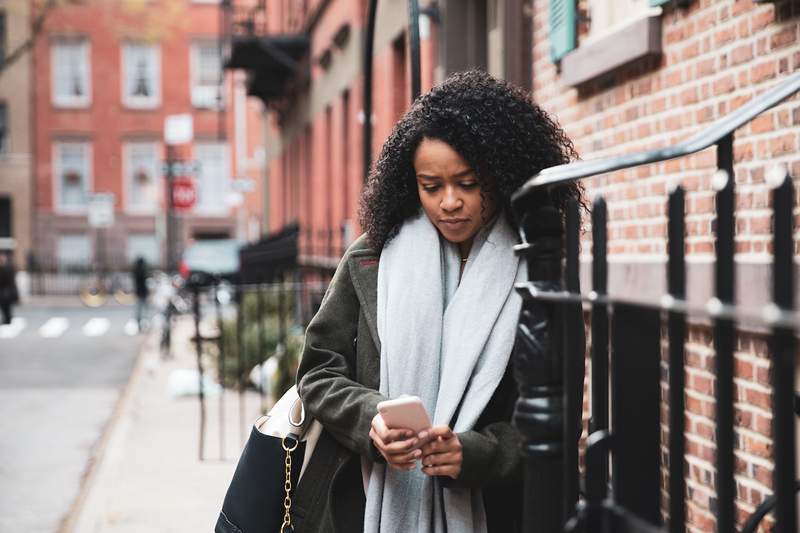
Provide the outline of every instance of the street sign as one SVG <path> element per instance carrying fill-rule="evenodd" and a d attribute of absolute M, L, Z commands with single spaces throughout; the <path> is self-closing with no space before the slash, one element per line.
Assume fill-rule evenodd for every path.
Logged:
<path fill-rule="evenodd" d="M 170 171 L 173 176 L 187 176 L 199 174 L 201 170 L 201 165 L 200 161 L 190 161 L 177 160 L 173 161 L 165 161 L 162 165 L 162 173 L 165 175 L 170 175 Z"/>
<path fill-rule="evenodd" d="M 164 139 L 166 144 L 171 145 L 176 145 L 188 143 L 193 140 L 193 122 L 191 114 L 177 114 L 165 116 Z"/>
<path fill-rule="evenodd" d="M 187 211 L 193 208 L 197 200 L 197 194 L 194 182 L 190 177 L 181 176 L 173 179 L 172 186 L 172 197 L 173 207 L 177 210 Z"/>
<path fill-rule="evenodd" d="M 107 228 L 113 226 L 114 222 L 114 207 L 115 195 L 112 193 L 95 193 L 88 196 L 88 222 L 91 227 L 100 228 Z"/>

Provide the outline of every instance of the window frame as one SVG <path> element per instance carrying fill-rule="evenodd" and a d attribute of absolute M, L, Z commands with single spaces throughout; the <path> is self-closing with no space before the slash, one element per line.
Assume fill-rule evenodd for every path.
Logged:
<path fill-rule="evenodd" d="M 213 102 L 207 101 L 198 94 L 201 89 L 206 89 L 211 86 L 197 84 L 196 82 L 200 74 L 200 48 L 203 46 L 211 46 L 218 50 L 219 40 L 212 38 L 194 39 L 190 44 L 189 48 L 190 60 L 189 86 L 191 103 L 193 108 L 200 109 L 217 110 L 225 108 L 226 103 L 225 78 L 222 62 L 222 58 L 219 58 L 219 63 L 220 73 L 223 73 L 223 83 L 214 85 L 216 92 Z"/>
<path fill-rule="evenodd" d="M 88 197 L 93 189 L 93 146 L 91 141 L 85 140 L 58 140 L 53 142 L 52 157 L 54 202 L 53 203 L 54 211 L 59 214 L 84 215 L 88 212 Z M 62 176 L 62 163 L 59 149 L 61 145 L 78 144 L 85 146 L 85 180 L 86 202 L 82 205 L 74 205 L 72 206 L 63 204 Z"/>
<path fill-rule="evenodd" d="M 121 44 L 120 49 L 120 79 L 121 101 L 126 108 L 135 109 L 157 109 L 161 104 L 161 89 L 162 79 L 161 56 L 161 46 L 157 43 L 150 43 L 138 41 L 126 41 Z M 137 96 L 129 94 L 129 78 L 130 74 L 128 56 L 135 47 L 140 47 L 146 49 L 152 63 L 149 68 L 153 77 L 152 82 L 153 94 L 147 97 Z"/>
<path fill-rule="evenodd" d="M 158 200 L 152 204 L 136 204 L 132 203 L 133 194 L 132 151 L 135 145 L 149 145 L 154 149 L 153 178 L 154 187 L 158 190 L 160 174 L 159 170 L 160 168 L 159 154 L 161 150 L 161 143 L 155 140 L 143 140 L 125 140 L 122 147 L 123 163 L 122 161 L 123 183 L 124 209 L 126 213 L 133 215 L 151 216 L 157 214 L 159 210 L 159 205 Z"/>
<path fill-rule="evenodd" d="M 51 41 L 51 52 L 50 56 L 51 64 L 50 72 L 51 78 L 51 101 L 54 106 L 60 108 L 86 108 L 91 106 L 92 100 L 92 82 L 91 46 L 88 38 L 81 36 L 79 37 L 57 37 Z M 59 47 L 69 45 L 79 45 L 85 67 L 83 71 L 85 90 L 85 94 L 79 97 L 68 95 L 60 95 L 58 92 L 58 80 L 57 71 L 59 63 L 57 56 Z"/>

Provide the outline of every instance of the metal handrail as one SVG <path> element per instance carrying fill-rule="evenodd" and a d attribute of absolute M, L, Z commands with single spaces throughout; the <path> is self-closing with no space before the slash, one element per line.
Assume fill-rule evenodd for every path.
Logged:
<path fill-rule="evenodd" d="M 568 163 L 547 168 L 531 178 L 512 195 L 512 204 L 516 206 L 535 190 L 541 187 L 561 184 L 609 172 L 686 156 L 698 152 L 715 144 L 764 112 L 787 98 L 800 91 L 800 72 L 797 72 L 766 92 L 751 99 L 747 104 L 719 119 L 709 126 L 691 137 L 674 145 L 662 148 L 634 153 Z"/>

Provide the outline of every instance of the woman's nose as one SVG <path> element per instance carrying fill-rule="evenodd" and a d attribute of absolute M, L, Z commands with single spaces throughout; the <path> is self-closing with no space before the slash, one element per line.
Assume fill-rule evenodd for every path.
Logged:
<path fill-rule="evenodd" d="M 441 208 L 445 211 L 453 211 L 461 207 L 462 203 L 461 199 L 458 196 L 456 191 L 451 187 L 446 187 L 444 190 L 444 195 L 441 202 Z"/>

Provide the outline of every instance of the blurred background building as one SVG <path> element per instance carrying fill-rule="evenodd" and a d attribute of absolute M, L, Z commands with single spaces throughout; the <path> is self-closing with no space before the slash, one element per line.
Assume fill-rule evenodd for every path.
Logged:
<path fill-rule="evenodd" d="M 33 180 L 35 193 L 33 262 L 40 268 L 104 263 L 103 268 L 124 269 L 139 255 L 153 265 L 164 265 L 168 246 L 178 255 L 188 241 L 196 239 L 257 238 L 263 220 L 260 188 L 264 173 L 264 147 L 261 137 L 260 102 L 246 99 L 242 77 L 224 73 L 220 60 L 220 12 L 216 1 L 161 2 L 158 8 L 147 3 L 126 0 L 117 2 L 56 2 L 38 3 L 45 20 L 34 41 L 31 58 L 33 91 L 21 90 L 20 95 L 33 94 L 34 161 Z M 168 115 L 190 113 L 194 127 L 193 142 L 180 147 L 177 157 L 198 164 L 193 176 L 197 199 L 194 208 L 176 215 L 177 222 L 173 242 L 167 242 L 164 124 Z M 92 228 L 87 216 L 94 193 L 113 193 L 114 221 L 110 228 Z"/>
<path fill-rule="evenodd" d="M 32 59 L 26 47 L 30 42 L 32 26 L 30 4 L 28 0 L 7 0 L 0 3 L 0 252 L 12 253 L 16 265 L 24 265 L 28 253 L 31 248 L 32 224 L 31 209 L 33 204 L 31 172 L 32 156 L 31 86 L 32 76 Z"/>

